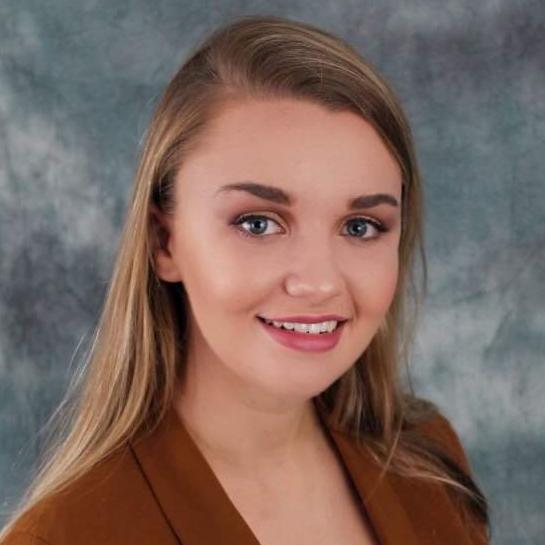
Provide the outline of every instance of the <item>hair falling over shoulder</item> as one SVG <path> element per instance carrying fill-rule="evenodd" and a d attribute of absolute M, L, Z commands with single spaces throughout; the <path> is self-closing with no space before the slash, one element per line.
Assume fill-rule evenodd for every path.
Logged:
<path fill-rule="evenodd" d="M 427 277 L 423 233 L 424 198 L 410 127 L 394 91 L 374 67 L 351 46 L 332 34 L 305 23 L 272 16 L 245 16 L 225 24 L 202 39 L 168 83 L 157 104 L 142 144 L 131 196 L 102 312 L 79 372 L 75 374 L 64 399 L 50 421 L 46 447 L 31 483 L 0 535 L 0 540 L 21 515 L 46 497 L 61 490 L 119 447 L 144 426 L 153 428 L 165 414 L 174 397 L 176 382 L 183 373 L 187 333 L 186 296 L 183 285 L 162 282 L 154 273 L 152 254 L 157 235 L 150 211 L 152 204 L 168 212 L 172 207 L 174 177 L 180 165 L 196 145 L 215 113 L 231 100 L 284 97 L 310 101 L 334 110 L 349 110 L 361 116 L 373 126 L 398 163 L 403 176 L 401 240 L 399 246 L 399 276 L 395 296 L 381 328 L 349 371 L 315 399 L 316 406 L 335 426 L 364 442 L 387 470 L 422 479 L 440 481 L 460 500 L 460 508 L 485 528 L 489 525 L 486 499 L 472 477 L 462 449 L 449 447 L 419 432 L 427 422 L 441 420 L 443 428 L 449 425 L 434 406 L 403 390 L 399 379 L 403 365 L 408 371 L 409 351 L 415 334 L 417 313 L 426 289 Z M 415 282 L 417 252 L 421 259 L 422 285 Z M 457 444 L 453 429 L 444 432 Z"/>

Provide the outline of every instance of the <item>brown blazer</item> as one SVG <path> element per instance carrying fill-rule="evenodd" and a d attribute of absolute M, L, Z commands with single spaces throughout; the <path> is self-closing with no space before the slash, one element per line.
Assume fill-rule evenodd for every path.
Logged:
<path fill-rule="evenodd" d="M 69 486 L 67 490 L 37 505 L 21 518 L 4 543 L 12 545 L 260 545 L 255 536 L 230 499 L 172 407 L 166 417 L 151 435 L 135 437 Z M 447 490 L 441 485 L 434 485 L 388 473 L 372 494 L 380 469 L 367 452 L 359 448 L 345 435 L 325 425 L 326 429 L 353 483 L 381 545 L 480 545 L 488 543 L 483 526 L 474 522 L 462 521 Z M 467 471 L 469 465 L 460 441 L 447 419 L 441 416 L 421 425 L 423 430 L 438 439 Z"/>

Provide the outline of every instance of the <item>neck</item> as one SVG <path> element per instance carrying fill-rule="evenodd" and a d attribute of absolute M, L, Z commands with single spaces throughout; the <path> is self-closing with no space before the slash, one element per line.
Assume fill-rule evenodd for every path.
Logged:
<path fill-rule="evenodd" d="M 271 471 L 284 469 L 309 462 L 316 456 L 317 446 L 324 444 L 324 434 L 319 417 L 312 399 L 295 403 L 265 402 L 263 395 L 252 395 L 227 387 L 221 380 L 206 380 L 206 388 L 199 386 L 195 377 L 189 371 L 178 388 L 175 404 L 176 411 L 196 444 L 206 457 L 233 470 L 254 471 Z"/>

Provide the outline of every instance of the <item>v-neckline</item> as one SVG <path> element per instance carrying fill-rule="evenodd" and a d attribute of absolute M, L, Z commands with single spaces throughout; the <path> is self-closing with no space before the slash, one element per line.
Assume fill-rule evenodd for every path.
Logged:
<path fill-rule="evenodd" d="M 224 545 L 260 545 L 256 536 L 234 504 L 173 406 L 171 406 L 163 419 L 152 433 L 134 438 L 129 441 L 135 456 L 166 518 L 179 541 L 184 545 L 211 545 L 220 542 Z M 407 511 L 407 502 L 403 503 L 397 492 L 404 492 L 405 498 L 412 496 L 411 484 L 404 479 L 386 473 L 380 481 L 381 468 L 366 449 L 356 445 L 353 439 L 330 426 L 327 420 L 319 417 L 351 479 L 371 526 L 381 545 L 419 545 L 440 543 L 444 544 L 470 545 L 452 517 L 443 517 L 440 521 L 446 540 L 441 540 L 434 529 L 434 540 L 421 539 Z M 444 507 L 452 508 L 443 492 L 434 488 L 431 500 L 435 502 L 436 514 Z M 424 496 L 418 501 L 426 501 Z"/>

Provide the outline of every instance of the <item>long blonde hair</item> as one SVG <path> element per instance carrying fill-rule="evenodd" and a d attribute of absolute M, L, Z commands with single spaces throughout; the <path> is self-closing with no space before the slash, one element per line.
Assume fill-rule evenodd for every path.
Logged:
<path fill-rule="evenodd" d="M 434 405 L 404 391 L 399 377 L 402 364 L 408 368 L 410 346 L 414 336 L 419 305 L 426 290 L 427 277 L 423 235 L 423 194 L 409 125 L 394 92 L 371 64 L 343 40 L 308 24 L 271 16 L 244 16 L 217 29 L 195 48 L 168 84 L 157 105 L 141 148 L 133 189 L 104 306 L 81 370 L 75 374 L 65 397 L 50 421 L 50 433 L 35 477 L 0 535 L 4 536 L 20 516 L 43 498 L 62 490 L 134 435 L 144 424 L 154 428 L 172 404 L 177 382 L 184 366 L 187 331 L 186 314 L 187 300 L 183 285 L 163 282 L 155 275 L 152 254 L 156 242 L 150 209 L 153 204 L 169 212 L 176 171 L 207 129 L 207 124 L 229 99 L 286 97 L 312 101 L 332 110 L 350 110 L 365 118 L 375 129 L 400 166 L 403 178 L 402 209 L 398 286 L 389 311 L 377 333 L 353 366 L 315 399 L 316 407 L 337 427 L 369 446 L 385 470 L 444 483 L 460 496 L 468 509 L 480 520 L 488 524 L 487 502 L 475 482 L 445 455 L 413 435 L 411 425 L 438 411 Z M 416 254 L 419 249 L 422 267 L 422 286 L 416 284 Z"/>

